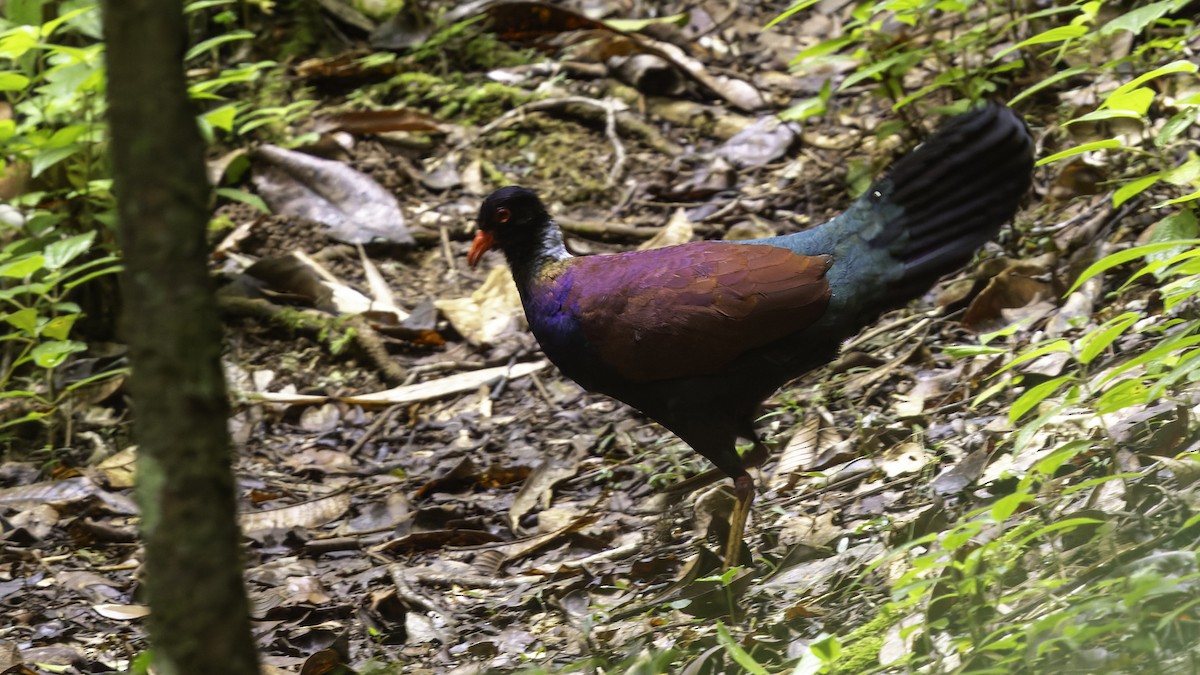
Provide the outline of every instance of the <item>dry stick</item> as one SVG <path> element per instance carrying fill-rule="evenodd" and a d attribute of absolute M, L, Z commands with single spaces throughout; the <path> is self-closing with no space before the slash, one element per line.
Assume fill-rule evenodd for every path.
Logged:
<path fill-rule="evenodd" d="M 407 406 L 397 404 L 389 407 L 381 413 L 377 414 L 376 418 L 368 428 L 350 448 L 347 453 L 350 457 L 354 457 L 382 428 L 386 424 L 401 410 Z"/>
<path fill-rule="evenodd" d="M 606 182 L 606 188 L 612 188 L 618 183 L 623 172 L 626 159 L 625 149 L 616 132 L 616 110 L 615 103 L 609 98 L 604 105 L 606 113 L 606 134 L 614 147 L 615 157 L 614 163 L 609 172 Z"/>

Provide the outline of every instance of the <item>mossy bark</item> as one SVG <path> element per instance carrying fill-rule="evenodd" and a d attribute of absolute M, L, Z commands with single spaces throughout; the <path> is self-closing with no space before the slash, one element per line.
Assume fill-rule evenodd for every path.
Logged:
<path fill-rule="evenodd" d="M 118 197 L 119 233 L 125 259 L 123 336 L 129 345 L 132 370 L 130 388 L 135 410 L 135 433 L 139 443 L 139 493 L 145 554 L 144 583 L 152 612 L 148 620 L 155 663 L 160 673 L 218 673 L 240 675 L 258 672 L 257 656 L 250 631 L 241 565 L 227 422 L 228 404 L 221 364 L 221 331 L 206 263 L 205 231 L 209 193 L 203 157 L 204 147 L 187 93 L 182 61 L 186 40 L 181 4 L 156 0 L 109 0 L 103 9 L 107 48 L 109 113 L 115 189 Z"/>

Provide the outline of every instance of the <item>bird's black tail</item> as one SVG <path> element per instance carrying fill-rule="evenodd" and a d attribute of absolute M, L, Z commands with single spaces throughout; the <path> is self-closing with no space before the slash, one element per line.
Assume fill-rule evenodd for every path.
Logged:
<path fill-rule="evenodd" d="M 884 312 L 920 296 L 940 277 L 959 268 L 1013 216 L 1032 179 L 1033 144 L 1025 125 L 1012 110 L 997 104 L 988 104 L 952 119 L 923 144 L 898 161 L 841 215 L 818 227 L 805 231 L 746 243 L 786 247 L 801 255 L 831 255 L 832 265 L 825 274 L 831 288 L 830 305 L 818 330 L 832 336 L 846 336 Z"/>
<path fill-rule="evenodd" d="M 903 270 L 888 293 L 902 303 L 926 290 L 940 277 L 959 268 L 1015 214 L 1020 199 L 1030 186 L 1033 166 L 1033 144 L 1025 125 L 1013 111 L 998 104 L 989 104 L 949 120 L 931 139 L 895 163 L 862 199 L 882 201 L 885 209 L 896 208 L 871 244 L 884 247 Z"/>

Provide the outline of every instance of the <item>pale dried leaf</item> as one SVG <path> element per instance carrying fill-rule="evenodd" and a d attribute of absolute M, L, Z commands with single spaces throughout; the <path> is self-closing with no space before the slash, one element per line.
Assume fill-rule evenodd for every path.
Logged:
<path fill-rule="evenodd" d="M 501 266 L 493 269 L 483 284 L 467 298 L 438 299 L 433 303 L 467 341 L 475 345 L 485 345 L 493 343 L 496 339 L 517 329 L 521 324 L 524 314 L 519 293 L 507 267 Z"/>
<path fill-rule="evenodd" d="M 17 486 L 0 490 L 0 505 L 22 508 L 45 503 L 56 505 L 65 505 L 77 503 L 98 493 L 97 487 L 88 477 L 82 477 Z"/>
<path fill-rule="evenodd" d="M 675 211 L 667 224 L 660 229 L 653 237 L 639 246 L 639 250 L 645 250 L 665 247 L 690 242 L 694 236 L 694 229 L 689 220 L 684 209 L 680 208 Z"/>
<path fill-rule="evenodd" d="M 339 517 L 348 510 L 351 502 L 351 494 L 344 492 L 290 506 L 240 514 L 239 521 L 243 532 L 248 535 L 276 529 L 305 528 L 314 528 L 325 524 Z"/>
<path fill-rule="evenodd" d="M 880 463 L 880 467 L 886 476 L 891 478 L 908 473 L 919 471 L 933 461 L 932 457 L 920 443 L 909 442 L 898 445 L 887 452 Z"/>
<path fill-rule="evenodd" d="M 375 264 L 368 258 L 362 245 L 357 245 L 358 251 L 364 272 L 373 301 L 371 309 L 376 312 L 387 312 L 396 315 L 398 320 L 402 321 L 409 315 L 397 306 L 391 288 Z"/>
<path fill-rule="evenodd" d="M 461 373 L 444 378 L 411 385 L 407 385 L 376 393 L 338 397 L 338 400 L 348 403 L 365 405 L 410 403 L 473 390 L 498 378 L 504 377 L 515 379 L 544 369 L 549 363 L 544 361 L 520 363 L 510 366 L 502 366 Z"/>
<path fill-rule="evenodd" d="M 136 452 L 137 446 L 133 445 L 126 448 L 105 459 L 97 467 L 102 473 L 108 486 L 113 489 L 121 489 L 134 487 L 136 477 Z"/>
<path fill-rule="evenodd" d="M 92 607 L 95 612 L 106 618 L 125 621 L 138 619 L 150 615 L 150 610 L 147 606 L 139 605 L 106 604 L 97 604 Z"/>

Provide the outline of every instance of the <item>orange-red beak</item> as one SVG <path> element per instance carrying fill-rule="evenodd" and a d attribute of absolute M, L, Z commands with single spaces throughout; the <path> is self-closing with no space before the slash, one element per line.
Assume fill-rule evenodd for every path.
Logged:
<path fill-rule="evenodd" d="M 472 246 L 468 255 L 468 262 L 470 267 L 474 268 L 482 258 L 483 254 L 492 248 L 494 243 L 494 234 L 490 232 L 486 232 L 482 230 L 478 230 L 474 238 Z"/>

